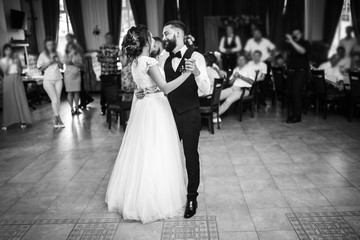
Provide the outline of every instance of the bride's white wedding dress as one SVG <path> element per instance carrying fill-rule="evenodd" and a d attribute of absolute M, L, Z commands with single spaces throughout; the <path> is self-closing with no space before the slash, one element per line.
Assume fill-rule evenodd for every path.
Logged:
<path fill-rule="evenodd" d="M 133 78 L 139 88 L 144 89 L 147 93 L 143 99 L 139 100 L 134 97 L 131 112 L 126 131 L 123 138 L 121 147 L 107 188 L 106 200 L 109 212 L 119 212 L 124 219 L 137 220 L 146 223 L 176 216 L 182 211 L 186 201 L 186 173 L 183 153 L 172 111 L 167 98 L 158 88 L 147 72 L 150 67 L 158 64 L 155 59 L 141 55 L 132 65 L 132 72 Z"/>

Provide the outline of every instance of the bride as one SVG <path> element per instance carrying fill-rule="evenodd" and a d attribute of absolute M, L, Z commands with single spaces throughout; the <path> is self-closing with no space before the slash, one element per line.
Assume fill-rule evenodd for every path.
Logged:
<path fill-rule="evenodd" d="M 187 179 L 182 150 L 172 111 L 167 98 L 165 95 L 177 88 L 189 77 L 190 72 L 186 71 L 179 77 L 173 81 L 167 83 L 159 68 L 157 60 L 149 57 L 154 41 L 146 26 L 141 25 L 129 29 L 123 41 L 122 46 L 128 58 L 132 60 L 131 72 L 138 89 L 143 89 L 146 95 L 143 100 L 138 100 L 134 97 L 132 108 L 126 131 L 123 138 L 122 143 L 108 186 L 105 200 L 110 212 L 119 212 L 124 219 L 137 220 L 146 223 L 175 216 L 182 211 L 185 204 L 187 195 L 186 184 Z"/>

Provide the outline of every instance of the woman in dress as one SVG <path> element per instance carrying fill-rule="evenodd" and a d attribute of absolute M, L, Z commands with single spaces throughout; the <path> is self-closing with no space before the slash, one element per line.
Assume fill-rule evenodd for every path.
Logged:
<path fill-rule="evenodd" d="M 14 55 L 12 47 L 7 43 L 3 48 L 3 53 L 4 57 L 0 59 L 0 64 L 1 70 L 4 74 L 3 85 L 3 121 L 2 130 L 6 132 L 7 127 L 15 123 L 19 123 L 21 128 L 24 129 L 26 128 L 26 124 L 31 124 L 32 122 L 31 116 L 24 86 L 21 76 L 22 68 L 20 59 Z"/>
<path fill-rule="evenodd" d="M 77 115 L 81 114 L 79 107 L 79 103 L 81 87 L 81 68 L 83 67 L 83 63 L 81 53 L 77 48 L 76 44 L 69 42 L 66 47 L 64 61 L 66 68 L 64 74 L 64 81 L 67 94 L 67 98 L 71 108 L 72 115 Z M 75 104 L 75 110 L 73 109 Z"/>
<path fill-rule="evenodd" d="M 56 51 L 56 45 L 55 40 L 51 37 L 47 37 L 44 42 L 45 44 L 45 49 L 39 56 L 37 63 L 37 67 L 44 73 L 43 84 L 44 89 L 48 95 L 51 101 L 54 116 L 53 120 L 54 128 L 61 128 L 65 127 L 61 119 L 59 114 L 60 110 L 60 100 L 63 84 L 62 79 L 62 75 L 60 71 L 63 67 L 63 64 L 60 59 L 59 55 Z"/>
<path fill-rule="evenodd" d="M 153 40 L 151 34 L 145 26 L 139 26 L 130 28 L 123 40 L 122 46 L 128 58 L 132 60 L 131 68 L 133 77 L 138 89 L 142 89 L 146 94 L 144 99 L 138 100 L 134 97 L 129 120 L 119 153 L 107 189 L 106 200 L 109 212 L 119 212 L 124 219 L 137 220 L 146 223 L 175 216 L 182 211 L 186 201 L 186 174 L 182 150 L 172 111 L 165 95 L 177 88 L 189 77 L 190 72 L 184 71 L 182 75 L 173 81 L 167 83 L 159 68 L 157 60 L 149 57 Z"/>

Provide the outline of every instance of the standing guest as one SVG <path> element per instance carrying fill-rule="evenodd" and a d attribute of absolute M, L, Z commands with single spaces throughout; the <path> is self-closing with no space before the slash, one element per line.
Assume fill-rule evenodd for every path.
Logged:
<path fill-rule="evenodd" d="M 86 105 L 94 101 L 94 100 L 90 94 L 86 92 L 84 83 L 85 79 L 84 78 L 84 70 L 82 67 L 81 72 L 81 84 L 80 99 L 80 103 L 79 107 L 85 109 L 86 109 Z M 69 33 L 69 34 L 66 35 L 67 44 L 74 43 L 76 46 L 77 51 L 82 57 L 82 58 L 84 57 L 84 53 L 83 49 L 80 44 L 79 45 L 74 35 Z"/>
<path fill-rule="evenodd" d="M 250 88 L 255 80 L 256 75 L 256 71 L 253 67 L 254 65 L 250 66 L 247 64 L 247 60 L 245 55 L 239 55 L 237 59 L 237 66 L 234 70 L 230 78 L 229 84 L 232 86 L 221 91 L 220 99 L 221 101 L 225 100 L 220 106 L 219 111 L 219 115 L 221 115 L 228 110 L 229 107 L 235 102 L 239 100 L 244 90 L 244 97 L 248 96 L 249 90 L 243 88 Z M 214 114 L 213 122 L 218 122 L 216 117 Z M 221 119 L 218 120 L 221 121 Z"/>
<path fill-rule="evenodd" d="M 150 55 L 150 57 L 154 58 L 158 61 L 161 54 L 164 50 L 164 45 L 162 39 L 159 37 L 153 37 L 154 41 Z"/>
<path fill-rule="evenodd" d="M 63 67 L 63 64 L 60 58 L 60 54 L 56 52 L 56 44 L 54 38 L 50 37 L 46 37 L 44 43 L 45 45 L 44 50 L 39 56 L 37 63 L 37 67 L 44 73 L 43 82 L 43 86 L 50 99 L 52 104 L 52 108 L 54 115 L 53 123 L 55 128 L 61 128 L 65 127 L 65 126 L 61 119 L 59 114 L 60 110 L 60 101 L 62 89 L 63 88 L 62 75 L 60 71 Z"/>
<path fill-rule="evenodd" d="M 114 78 L 117 78 L 118 74 L 118 67 L 117 65 L 119 60 L 118 59 L 120 53 L 118 44 L 114 44 L 114 39 L 112 33 L 106 33 L 105 36 L 105 44 L 102 45 L 98 54 L 98 60 L 101 64 L 101 74 L 100 78 L 101 82 L 101 97 L 100 101 L 101 107 L 101 115 L 105 115 L 106 107 L 106 100 L 104 90 L 107 85 L 111 85 Z"/>
<path fill-rule="evenodd" d="M 250 38 L 247 42 L 245 46 L 245 50 L 251 57 L 255 50 L 260 51 L 262 55 L 261 60 L 262 61 L 268 61 L 270 58 L 272 53 L 275 49 L 275 45 L 269 40 L 268 39 L 263 37 L 261 32 L 258 28 L 253 31 L 253 38 Z"/>
<path fill-rule="evenodd" d="M 288 117 L 286 121 L 288 123 L 294 123 L 301 122 L 302 108 L 302 92 L 306 83 L 309 69 L 309 54 L 310 46 L 309 42 L 303 39 L 303 32 L 299 28 L 295 28 L 292 33 L 292 35 L 286 33 L 286 41 L 288 44 L 289 55 L 288 60 Z"/>
<path fill-rule="evenodd" d="M 64 79 L 65 87 L 67 94 L 67 98 L 71 108 L 72 115 L 77 115 L 81 114 L 79 107 L 79 103 L 81 87 L 81 70 L 83 67 L 83 63 L 82 58 L 81 49 L 78 49 L 76 43 L 70 43 L 66 46 L 64 62 L 66 66 L 64 74 Z M 75 104 L 75 110 L 73 109 Z"/>
<path fill-rule="evenodd" d="M 70 44 L 74 44 L 78 46 L 76 46 L 80 55 L 81 53 L 83 56 L 84 52 L 83 49 L 77 41 L 74 35 L 70 33 L 66 35 L 67 45 Z"/>
<path fill-rule="evenodd" d="M 241 49 L 241 42 L 239 36 L 235 35 L 233 26 L 229 25 L 226 28 L 226 36 L 223 36 L 220 41 L 219 49 L 222 54 L 223 65 L 223 69 L 226 71 L 231 70 L 236 66 L 236 58 Z"/>
<path fill-rule="evenodd" d="M 169 54 L 164 48 L 164 44 L 163 40 L 159 37 L 153 37 L 154 41 L 155 39 L 152 51 L 150 54 L 150 57 L 152 57 L 159 61 L 159 63 L 161 63 L 162 64 L 161 69 L 163 69 L 165 61 L 169 56 Z"/>
<path fill-rule="evenodd" d="M 15 123 L 20 123 L 20 128 L 25 129 L 27 124 L 31 124 L 32 122 L 30 112 L 22 79 L 20 75 L 22 72 L 22 68 L 20 59 L 13 53 L 13 49 L 9 44 L 5 44 L 3 48 L 3 58 L 1 58 L 0 63 L 1 70 L 4 74 L 3 85 L 3 122 L 2 131 L 6 131 L 7 127 Z"/>
<path fill-rule="evenodd" d="M 339 46 L 342 46 L 345 50 L 345 57 L 350 58 L 350 56 L 352 49 L 356 42 L 356 40 L 352 35 L 353 31 L 353 27 L 351 26 L 349 26 L 345 28 L 346 33 L 346 37 L 340 40 L 339 42 Z"/>

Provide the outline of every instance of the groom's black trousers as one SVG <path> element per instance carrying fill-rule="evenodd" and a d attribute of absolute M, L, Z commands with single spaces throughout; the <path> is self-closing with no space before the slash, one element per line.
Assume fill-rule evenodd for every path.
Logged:
<path fill-rule="evenodd" d="M 177 126 L 179 136 L 183 143 L 184 152 L 186 160 L 186 166 L 188 177 L 188 185 L 187 189 L 188 193 L 187 198 L 190 200 L 196 200 L 198 193 L 197 191 L 200 183 L 200 168 L 198 148 L 199 139 L 201 127 L 201 118 L 199 108 L 194 109 L 190 110 L 183 113 L 177 113 L 177 111 L 173 109 L 174 118 Z"/>

